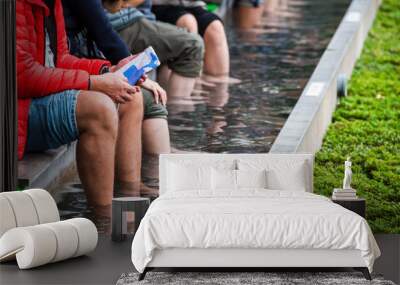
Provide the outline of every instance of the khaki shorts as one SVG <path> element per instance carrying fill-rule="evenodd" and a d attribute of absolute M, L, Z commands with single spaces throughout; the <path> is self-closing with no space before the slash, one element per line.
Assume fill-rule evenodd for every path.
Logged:
<path fill-rule="evenodd" d="M 167 119 L 168 113 L 168 112 L 165 106 L 164 106 L 160 103 L 156 104 L 154 100 L 153 94 L 149 91 L 142 88 L 141 90 L 143 95 L 144 113 L 144 119 L 160 118 Z"/>
<path fill-rule="evenodd" d="M 156 21 L 152 21 L 142 18 L 129 26 L 119 31 L 120 36 L 127 44 L 133 54 L 138 53 L 152 45 L 162 64 L 167 64 L 171 70 L 183 76 L 193 78 L 200 75 L 202 68 L 204 49 L 203 41 L 200 36 L 186 31 L 171 24 Z"/>

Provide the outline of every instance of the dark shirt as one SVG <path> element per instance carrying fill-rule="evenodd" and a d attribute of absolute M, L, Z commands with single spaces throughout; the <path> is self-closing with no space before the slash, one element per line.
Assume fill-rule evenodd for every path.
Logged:
<path fill-rule="evenodd" d="M 112 64 L 117 64 L 122 59 L 130 55 L 129 49 L 117 33 L 112 27 L 109 21 L 102 5 L 101 0 L 63 0 L 64 14 L 67 32 L 69 39 L 86 30 L 87 32 L 88 39 L 94 41 L 97 47 Z M 70 47 L 71 51 L 75 49 L 81 47 Z M 74 41 L 70 40 L 70 44 L 74 45 Z"/>
<path fill-rule="evenodd" d="M 44 1 L 49 10 L 49 14 L 45 19 L 45 28 L 47 33 L 49 37 L 50 47 L 52 52 L 54 56 L 54 62 L 56 62 L 57 50 L 56 48 L 57 44 L 56 25 L 54 12 L 55 0 L 46 0 Z"/>

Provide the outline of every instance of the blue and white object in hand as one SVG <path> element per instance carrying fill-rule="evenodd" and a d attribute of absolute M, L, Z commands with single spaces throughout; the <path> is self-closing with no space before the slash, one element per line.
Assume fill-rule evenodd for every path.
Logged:
<path fill-rule="evenodd" d="M 156 68 L 161 64 L 157 56 L 157 55 L 152 47 L 148 47 L 142 52 L 138 54 L 128 63 L 116 72 L 122 73 L 128 80 L 131 85 L 135 85 L 140 78 L 145 74 Z"/>

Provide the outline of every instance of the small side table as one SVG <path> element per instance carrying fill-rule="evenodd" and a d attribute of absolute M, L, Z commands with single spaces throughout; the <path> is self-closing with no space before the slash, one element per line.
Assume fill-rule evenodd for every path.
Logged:
<path fill-rule="evenodd" d="M 134 212 L 135 216 L 135 231 L 136 231 L 150 204 L 150 199 L 141 197 L 122 197 L 118 198 L 113 198 L 112 203 L 112 241 L 121 241 L 125 239 L 128 233 L 127 230 L 127 220 L 126 216 L 127 212 Z"/>
<path fill-rule="evenodd" d="M 365 218 L 366 204 L 366 200 L 363 198 L 355 198 L 353 199 L 332 199 L 333 202 L 342 206 L 343 207 L 356 213 L 362 217 Z"/>

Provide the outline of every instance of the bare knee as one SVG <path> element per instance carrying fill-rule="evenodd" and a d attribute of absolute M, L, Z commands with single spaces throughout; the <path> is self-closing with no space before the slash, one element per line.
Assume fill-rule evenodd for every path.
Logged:
<path fill-rule="evenodd" d="M 119 109 L 119 116 L 121 120 L 124 116 L 129 116 L 135 121 L 142 121 L 144 114 L 144 109 L 143 96 L 142 92 L 138 92 L 140 93 L 135 93 L 132 100 L 123 104 L 120 104 Z"/>
<path fill-rule="evenodd" d="M 205 31 L 204 38 L 205 44 L 221 45 L 222 43 L 226 42 L 226 37 L 224 27 L 221 21 L 215 20 L 209 24 Z"/>
<path fill-rule="evenodd" d="M 94 134 L 107 134 L 116 140 L 118 129 L 118 115 L 115 104 L 108 96 L 100 92 L 88 91 L 81 91 L 78 97 L 78 101 L 76 111 L 76 116 L 80 134 L 87 132 Z"/>
<path fill-rule="evenodd" d="M 177 26 L 180 27 L 186 28 L 189 32 L 196 33 L 198 32 L 198 27 L 196 18 L 191 14 L 187 13 L 179 18 L 176 23 Z"/>

